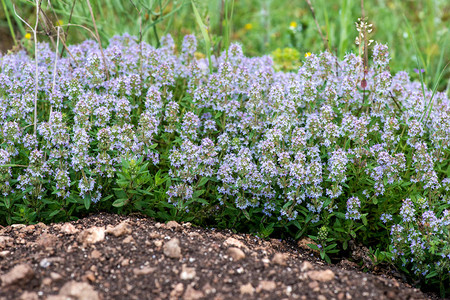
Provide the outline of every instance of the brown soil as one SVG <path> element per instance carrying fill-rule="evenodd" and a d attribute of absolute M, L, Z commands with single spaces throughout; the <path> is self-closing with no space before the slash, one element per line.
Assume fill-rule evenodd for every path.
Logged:
<path fill-rule="evenodd" d="M 290 243 L 273 239 L 268 241 L 249 235 L 193 227 L 188 223 L 181 225 L 173 221 L 163 225 L 141 215 L 123 216 L 108 214 L 98 214 L 70 223 L 45 225 L 41 223 L 29 226 L 19 225 L 0 227 L 0 299 L 147 299 L 394 299 L 429 299 L 437 297 L 422 292 L 397 279 L 384 275 L 375 275 L 361 272 L 356 264 L 347 261 L 338 265 L 326 265 L 307 250 Z"/>

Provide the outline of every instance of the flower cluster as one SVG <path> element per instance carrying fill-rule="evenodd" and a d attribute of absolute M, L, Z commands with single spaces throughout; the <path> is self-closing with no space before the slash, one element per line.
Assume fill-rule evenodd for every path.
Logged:
<path fill-rule="evenodd" d="M 450 210 L 445 210 L 438 214 L 429 208 L 428 201 L 422 197 L 414 200 L 408 199 L 404 200 L 400 210 L 400 217 L 397 224 L 393 225 L 391 231 L 391 243 L 393 247 L 392 253 L 394 254 L 393 258 L 402 262 L 403 267 L 408 266 L 416 275 L 421 276 L 434 277 L 434 274 L 447 274 L 450 267 L 450 244 L 449 242 Z"/>
<path fill-rule="evenodd" d="M 0 223 L 12 216 L 23 222 L 24 207 L 33 210 L 27 221 L 50 219 L 51 213 L 67 213 L 66 217 L 82 202 L 87 209 L 91 203 L 108 208 L 111 196 L 124 205 L 140 193 L 146 194 L 136 206 L 138 210 L 154 198 L 176 217 L 178 209 L 192 214 L 191 219 L 210 218 L 229 225 L 243 217 L 257 228 L 265 222 L 282 224 L 276 227 L 318 234 L 324 250 L 332 239 L 348 242 L 342 232 L 351 232 L 352 238 L 367 241 L 380 236 L 371 228 L 388 228 L 395 255 L 400 260 L 417 262 L 416 271 L 433 256 L 436 273 L 448 275 L 449 235 L 450 202 L 446 195 L 449 190 L 450 101 L 444 93 L 433 93 L 416 82 L 411 82 L 407 73 L 391 74 L 388 67 L 389 53 L 386 45 L 374 44 L 372 65 L 363 70 L 361 57 L 349 52 L 341 62 L 329 52 L 308 55 L 294 72 L 276 72 L 270 56 L 247 58 L 238 44 L 209 61 L 195 56 L 197 42 L 194 36 L 186 36 L 179 50 L 170 36 L 164 37 L 158 49 L 129 35 L 112 38 L 103 53 L 95 42 L 89 41 L 68 47 L 68 57 L 58 58 L 56 75 L 54 72 L 55 54 L 47 44 L 39 44 L 38 71 L 36 75 L 34 59 L 22 51 L 0 57 L 0 190 L 5 200 L 0 201 L 0 206 L 9 205 L 9 210 L 0 210 Z M 119 169 L 130 160 L 139 161 L 144 169 L 136 168 L 135 180 L 126 181 Z M 359 32 L 367 34 L 371 27 L 362 19 Z M 38 76 L 38 98 L 34 99 L 34 84 Z M 375 222 L 368 227 L 367 220 Z M 366 86 L 361 90 L 362 79 Z M 38 109 L 34 112 L 35 99 Z"/>

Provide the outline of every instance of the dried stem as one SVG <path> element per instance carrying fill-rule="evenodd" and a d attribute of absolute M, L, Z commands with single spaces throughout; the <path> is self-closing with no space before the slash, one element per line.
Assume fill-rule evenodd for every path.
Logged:
<path fill-rule="evenodd" d="M 365 76 L 368 71 L 368 44 L 367 35 L 368 35 L 366 26 L 364 26 L 364 47 L 363 51 L 364 51 L 363 55 L 364 55 L 363 59 L 364 67 L 364 78 L 365 80 Z M 361 6 L 362 20 L 365 20 L 364 1 L 365 0 L 361 0 Z"/>
<path fill-rule="evenodd" d="M 317 20 L 314 9 L 310 1 L 311 0 L 305 0 L 308 5 L 310 9 L 314 20 L 319 33 L 321 37 L 325 47 L 328 51 L 330 51 L 328 43 L 328 40 L 323 34 Z"/>
<path fill-rule="evenodd" d="M 93 24 L 95 31 L 97 39 L 97 41 L 100 47 L 100 50 L 102 57 L 104 65 L 104 69 L 107 80 L 109 80 L 109 72 L 106 58 L 104 54 L 103 49 L 98 31 L 93 12 L 90 2 L 90 0 L 86 0 L 90 13 Z"/>
<path fill-rule="evenodd" d="M 36 0 L 36 18 L 35 27 L 33 32 L 34 36 L 35 48 L 35 73 L 36 71 L 35 78 L 35 91 L 34 110 L 34 136 L 36 136 L 37 128 L 37 107 L 38 87 L 38 55 L 37 36 L 37 32 L 39 21 L 40 1 Z"/>
<path fill-rule="evenodd" d="M 74 0 L 72 5 L 70 14 L 68 22 L 69 24 L 71 21 L 72 17 L 76 0 Z M 68 27 L 66 31 L 64 33 L 64 41 L 68 39 L 67 38 L 68 32 L 70 27 Z M 64 50 L 68 47 L 64 47 L 61 51 L 60 56 L 61 57 L 63 56 L 64 52 Z M 66 44 L 64 43 L 63 43 L 64 45 Z"/>
<path fill-rule="evenodd" d="M 36 0 L 36 21 L 35 26 L 34 28 L 18 15 L 15 8 L 15 5 L 13 5 L 14 12 L 17 17 L 25 24 L 28 26 L 33 33 L 34 37 L 35 49 L 35 81 L 34 102 L 34 119 L 33 123 L 34 129 L 34 136 L 36 136 L 37 128 L 37 108 L 38 86 L 38 81 L 39 77 L 38 70 L 38 57 L 37 36 L 37 31 L 39 23 L 40 1 Z"/>
<path fill-rule="evenodd" d="M 43 7 L 40 7 L 41 21 L 42 19 L 41 26 L 45 33 L 49 38 L 51 42 L 53 47 L 55 47 L 55 42 L 53 36 L 52 37 L 53 26 L 52 22 L 48 17 L 42 8 Z"/>
<path fill-rule="evenodd" d="M 137 11 L 138 11 L 139 15 L 139 46 L 140 50 L 139 57 L 140 73 L 141 81 L 142 79 L 143 73 L 142 54 L 143 50 L 142 49 L 142 41 L 143 37 L 142 32 L 142 14 L 141 9 L 140 11 L 132 0 L 129 0 Z"/>
<path fill-rule="evenodd" d="M 58 53 L 59 47 L 60 33 L 60 26 L 58 26 L 57 29 L 57 40 L 55 52 L 55 59 L 53 75 L 52 92 L 52 94 L 54 94 L 55 88 L 56 79 L 57 67 Z M 52 105 L 50 105 L 49 120 L 50 123 L 50 120 L 52 112 Z"/>

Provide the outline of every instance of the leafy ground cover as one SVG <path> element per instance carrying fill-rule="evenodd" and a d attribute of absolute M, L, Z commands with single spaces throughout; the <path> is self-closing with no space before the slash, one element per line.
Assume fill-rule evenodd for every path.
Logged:
<path fill-rule="evenodd" d="M 191 221 L 199 225 L 257 233 L 262 237 L 275 236 L 299 238 L 308 236 L 315 241 L 310 245 L 328 262 L 349 250 L 349 244 L 360 243 L 371 250 L 371 264 L 390 263 L 443 294 L 448 291 L 450 260 L 449 230 L 450 222 L 448 191 L 450 187 L 449 170 L 450 115 L 449 101 L 445 93 L 429 90 L 420 82 L 412 82 L 406 72 L 390 73 L 389 67 L 390 56 L 386 45 L 375 43 L 371 65 L 359 55 L 347 54 L 342 61 L 329 52 L 307 55 L 297 73 L 275 72 L 270 56 L 244 57 L 241 46 L 234 44 L 218 57 L 196 58 L 197 39 L 189 34 L 178 49 L 170 35 L 161 38 L 161 47 L 157 48 L 128 35 L 113 37 L 105 50 L 92 40 L 68 47 L 66 57 L 60 58 L 47 44 L 37 43 L 35 60 L 22 51 L 0 57 L 0 112 L 1 116 L 0 187 L 3 195 L 0 213 L 0 223 L 28 223 L 70 220 L 91 211 L 129 212 L 138 211 L 161 220 Z"/>
<path fill-rule="evenodd" d="M 449 52 L 448 3 L 444 1 L 403 2 L 399 1 L 355 1 L 337 1 L 331 11 L 325 1 L 306 1 L 294 9 L 288 9 L 279 1 L 168 1 L 145 2 L 139 1 L 87 1 L 85 5 L 68 2 L 43 3 L 38 16 L 27 1 L 19 10 L 10 1 L 3 1 L 0 17 L 11 31 L 12 42 L 17 44 L 14 51 L 0 58 L 0 187 L 3 197 L 0 203 L 0 224 L 47 222 L 71 220 L 93 211 L 124 213 L 138 211 L 161 220 L 191 221 L 199 225 L 256 233 L 264 238 L 271 236 L 300 238 L 310 236 L 315 242 L 310 245 L 329 263 L 349 254 L 351 246 L 358 242 L 369 249 L 371 260 L 363 265 L 369 269 L 378 264 L 393 264 L 425 286 L 448 293 L 450 264 L 448 192 L 450 188 L 449 143 L 449 70 L 444 68 Z M 360 14 L 370 16 L 371 26 L 363 19 L 357 21 L 358 37 L 354 43 L 354 23 Z M 386 45 L 369 41 L 374 37 L 393 46 L 389 52 Z M 98 40 L 69 46 L 86 38 Z M 36 39 L 51 43 L 33 43 Z M 238 39 L 241 44 L 229 44 Z"/>

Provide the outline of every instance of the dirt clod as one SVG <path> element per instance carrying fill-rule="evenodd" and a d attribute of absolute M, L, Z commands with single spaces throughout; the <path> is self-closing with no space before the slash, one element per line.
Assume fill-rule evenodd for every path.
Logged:
<path fill-rule="evenodd" d="M 81 232 L 78 236 L 78 238 L 79 242 L 85 244 L 83 245 L 94 244 L 103 241 L 105 237 L 105 231 L 104 227 L 100 227 L 94 226 Z"/>
<path fill-rule="evenodd" d="M 277 264 L 281 266 L 286 266 L 287 255 L 283 253 L 277 253 L 273 256 L 272 261 L 272 263 Z"/>
<path fill-rule="evenodd" d="M 314 280 L 322 282 L 327 282 L 333 280 L 335 276 L 334 272 L 330 270 L 326 270 L 322 271 L 309 271 L 307 274 L 308 277 L 312 280 Z"/>
<path fill-rule="evenodd" d="M 165 255 L 168 257 L 177 259 L 181 257 L 181 250 L 180 245 L 179 247 L 180 242 L 178 238 L 174 238 L 164 244 L 164 248 L 163 250 Z"/>
<path fill-rule="evenodd" d="M 245 253 L 241 250 L 238 248 L 234 247 L 230 247 L 227 251 L 227 253 L 234 261 L 238 261 L 245 258 Z"/>
<path fill-rule="evenodd" d="M 35 274 L 33 269 L 31 265 L 29 264 L 20 264 L 15 266 L 10 270 L 10 271 L 5 274 L 0 276 L 1 284 L 2 287 L 7 287 L 17 285 L 25 285 L 33 278 Z"/>

